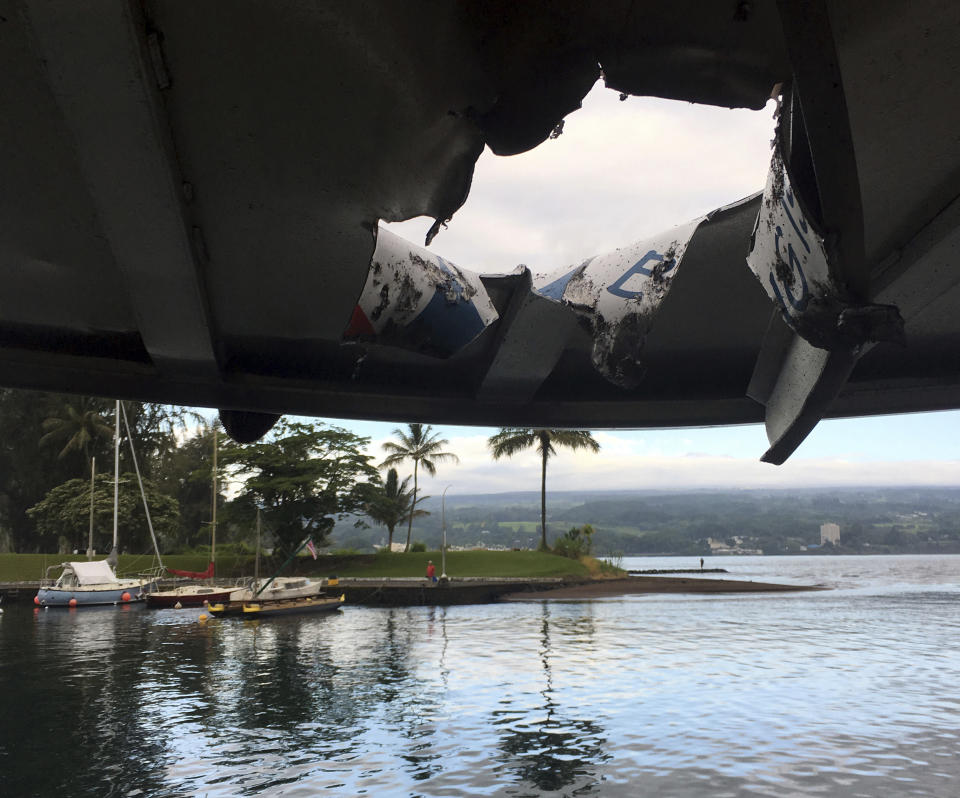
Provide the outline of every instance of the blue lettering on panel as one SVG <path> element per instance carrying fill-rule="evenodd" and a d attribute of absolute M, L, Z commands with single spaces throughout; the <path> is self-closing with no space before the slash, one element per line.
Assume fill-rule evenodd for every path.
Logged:
<path fill-rule="evenodd" d="M 640 299 L 643 295 L 643 291 L 629 291 L 623 288 L 626 282 L 633 276 L 638 274 L 649 276 L 654 272 L 651 268 L 647 268 L 645 264 L 663 262 L 663 255 L 653 250 L 649 250 L 641 259 L 634 264 L 612 284 L 607 287 L 608 292 L 618 297 L 630 299 Z M 676 260 L 670 260 L 663 272 L 664 274 L 676 267 Z"/>
<path fill-rule="evenodd" d="M 804 311 L 809 301 L 809 291 L 807 281 L 798 257 L 791 243 L 788 243 L 786 257 L 781 253 L 781 242 L 783 238 L 783 229 L 778 225 L 775 229 L 774 248 L 779 259 L 783 259 L 788 265 L 791 271 L 796 273 L 800 280 L 801 292 L 799 297 L 795 296 L 789 285 L 782 275 L 776 275 L 776 266 L 770 271 L 769 280 L 777 300 L 785 313 L 789 317 L 789 310 L 784 299 L 784 294 L 792 307 L 800 312 Z M 776 279 L 782 281 L 782 293 Z"/>

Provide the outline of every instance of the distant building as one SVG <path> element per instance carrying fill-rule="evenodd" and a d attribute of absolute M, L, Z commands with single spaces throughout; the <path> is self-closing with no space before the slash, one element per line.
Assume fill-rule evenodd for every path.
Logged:
<path fill-rule="evenodd" d="M 390 547 L 390 552 L 398 552 L 403 553 L 406 547 L 406 544 L 402 542 L 393 542 Z M 378 551 L 386 549 L 388 547 L 384 544 L 373 544 L 373 548 Z"/>
<path fill-rule="evenodd" d="M 718 555 L 763 555 L 763 550 L 755 548 L 746 548 L 741 545 L 744 542 L 742 537 L 737 536 L 733 538 L 735 545 L 731 547 L 725 542 L 721 540 L 716 540 L 708 537 L 707 542 L 711 550 L 711 554 Z"/>
<path fill-rule="evenodd" d="M 840 541 L 840 527 L 834 523 L 827 523 L 820 526 L 820 546 L 828 542 L 834 545 L 839 545 Z"/>

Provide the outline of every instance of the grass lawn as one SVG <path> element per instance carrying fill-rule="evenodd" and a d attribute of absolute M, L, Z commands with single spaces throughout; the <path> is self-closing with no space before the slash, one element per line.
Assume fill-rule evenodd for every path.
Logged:
<path fill-rule="evenodd" d="M 599 562 L 588 558 L 583 562 L 553 554 L 536 551 L 456 551 L 447 553 L 447 572 L 450 577 L 560 577 L 587 578 L 601 574 Z M 322 556 L 317 560 L 302 556 L 284 570 L 285 575 L 363 577 L 424 577 L 428 560 L 433 560 L 439 577 L 441 569 L 441 556 L 439 551 L 411 553 L 393 553 Z M 30 554 L 0 554 L 0 582 L 35 581 L 43 577 L 45 567 L 69 560 L 85 561 L 84 555 Z M 252 575 L 254 571 L 254 557 L 227 553 L 217 557 L 217 576 L 229 579 Z M 203 571 L 207 565 L 206 555 L 164 555 L 164 562 L 167 566 L 184 570 Z M 132 575 L 149 569 L 153 564 L 153 557 L 146 555 L 121 555 L 118 570 L 120 575 Z M 261 565 L 261 575 L 272 575 L 280 563 L 266 559 Z M 605 567 L 605 575 L 614 575 L 611 568 Z"/>
<path fill-rule="evenodd" d="M 590 577 L 590 571 L 584 564 L 566 557 L 535 551 L 456 551 L 447 553 L 446 572 L 451 578 L 468 576 L 483 577 Z M 336 557 L 322 557 L 316 562 L 302 565 L 327 567 L 324 575 L 334 574 L 345 577 L 424 577 L 428 560 L 433 560 L 439 577 L 441 570 L 441 555 L 439 551 L 411 553 L 390 553 Z"/>

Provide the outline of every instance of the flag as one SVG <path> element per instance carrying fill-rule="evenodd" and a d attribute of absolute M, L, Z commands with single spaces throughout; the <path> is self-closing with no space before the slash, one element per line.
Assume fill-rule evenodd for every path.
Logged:
<path fill-rule="evenodd" d="M 311 538 L 306 541 L 306 547 L 312 556 L 315 561 L 318 555 L 317 556 L 317 551 L 315 546 Z"/>

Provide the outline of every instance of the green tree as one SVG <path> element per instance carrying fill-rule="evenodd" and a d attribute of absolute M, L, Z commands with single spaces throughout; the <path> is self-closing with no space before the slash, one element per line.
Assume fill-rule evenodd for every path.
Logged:
<path fill-rule="evenodd" d="M 42 500 L 49 490 L 69 478 L 77 476 L 80 458 L 58 459 L 55 447 L 40 446 L 39 442 L 44 433 L 42 426 L 46 419 L 58 414 L 71 397 L 40 392 L 0 389 L 0 527 L 16 552 L 42 551 L 56 546 L 56 537 L 48 539 L 38 533 L 35 522 L 26 514 L 26 510 Z"/>
<path fill-rule="evenodd" d="M 568 448 L 572 450 L 586 449 L 597 453 L 601 447 L 589 431 L 533 428 L 504 428 L 488 439 L 488 445 L 495 460 L 510 456 L 534 446 L 541 457 L 541 549 L 547 549 L 546 528 L 546 479 L 547 463 L 550 457 L 556 454 L 556 447 Z"/>
<path fill-rule="evenodd" d="M 273 431 L 269 440 L 244 446 L 235 444 L 227 446 L 224 451 L 226 463 L 239 469 L 239 476 L 243 481 L 243 489 L 232 503 L 247 508 L 262 507 L 264 525 L 272 531 L 280 553 L 290 553 L 309 533 L 316 544 L 322 545 L 332 529 L 337 518 L 352 513 L 361 514 L 369 494 L 368 481 L 378 479 L 377 471 L 369 462 L 370 458 L 361 451 L 370 441 L 341 428 L 317 423 L 298 423 L 282 421 Z"/>
<path fill-rule="evenodd" d="M 385 468 L 400 464 L 408 460 L 414 463 L 413 506 L 417 504 L 418 482 L 418 469 L 421 465 L 430 476 L 436 476 L 437 464 L 447 462 L 459 463 L 459 459 L 455 454 L 442 451 L 442 447 L 448 445 L 449 441 L 438 437 L 439 433 L 434 433 L 431 426 L 418 423 L 409 423 L 406 430 L 399 428 L 392 431 L 397 440 L 384 443 L 382 448 L 389 454 L 379 466 Z M 413 517 L 411 513 L 408 519 L 408 530 L 405 551 L 409 551 L 410 547 Z"/>
<path fill-rule="evenodd" d="M 51 489 L 43 499 L 27 511 L 42 535 L 52 539 L 66 538 L 71 549 L 82 550 L 86 548 L 89 529 L 90 485 L 87 479 L 73 479 Z M 132 473 L 123 473 L 120 478 L 118 500 L 118 535 L 121 548 L 137 553 L 149 551 L 152 546 L 136 475 Z M 112 543 L 113 505 L 113 476 L 108 474 L 101 474 L 95 479 L 94 507 L 95 548 L 108 551 Z M 151 481 L 145 479 L 144 487 L 154 528 L 159 540 L 169 540 L 176 530 L 179 514 L 177 503 L 174 499 L 161 493 Z"/>
<path fill-rule="evenodd" d="M 176 453 L 182 433 L 194 425 L 204 424 L 204 418 L 192 409 L 180 406 L 148 403 L 124 402 L 138 460 L 142 473 L 147 476 L 160 478 L 167 469 L 168 462 Z M 121 447 L 121 463 L 128 463 L 129 447 L 125 442 Z M 121 430 L 124 437 L 126 432 L 121 421 Z"/>
<path fill-rule="evenodd" d="M 50 490 L 71 478 L 89 473 L 89 456 L 95 455 L 102 460 L 101 472 L 106 474 L 112 470 L 113 400 L 29 391 L 0 389 L 0 540 L 10 540 L 14 551 L 53 551 L 58 538 L 38 529 L 36 522 L 26 511 L 40 502 Z M 176 406 L 124 402 L 133 434 L 138 462 L 145 477 L 153 478 L 165 493 L 173 483 L 168 477 L 167 462 L 177 450 L 181 429 L 198 416 L 194 411 Z M 120 448 L 121 471 L 134 471 L 126 441 Z"/>
<path fill-rule="evenodd" d="M 184 440 L 164 458 L 163 465 L 155 470 L 155 479 L 163 491 L 178 500 L 180 511 L 180 521 L 175 537 L 177 546 L 192 548 L 201 545 L 209 545 L 211 540 L 210 525 L 212 518 L 213 488 L 212 461 L 214 430 L 213 426 L 203 425 L 191 436 Z M 226 452 L 228 439 L 221 429 L 218 438 L 218 448 L 221 462 Z M 222 480 L 218 477 L 217 501 L 218 515 L 225 505 Z M 225 540 L 225 523 L 218 525 L 218 541 Z"/>
<path fill-rule="evenodd" d="M 394 530 L 397 525 L 407 521 L 413 504 L 413 491 L 408 488 L 410 476 L 399 481 L 396 468 L 389 468 L 385 482 L 374 486 L 371 490 L 371 495 L 365 508 L 366 513 L 375 523 L 388 528 L 388 541 L 387 552 L 392 549 Z M 412 514 L 416 517 L 428 515 L 428 511 L 417 509 Z M 421 497 L 416 500 L 419 503 L 430 497 Z"/>
<path fill-rule="evenodd" d="M 62 447 L 57 455 L 58 459 L 64 459 L 72 453 L 82 454 L 84 463 L 88 464 L 92 456 L 105 447 L 99 445 L 112 439 L 114 432 L 113 424 L 105 418 L 109 410 L 107 401 L 90 397 L 79 396 L 70 398 L 60 407 L 60 412 L 45 419 L 41 425 L 45 433 L 39 440 L 41 446 L 53 445 Z"/>

